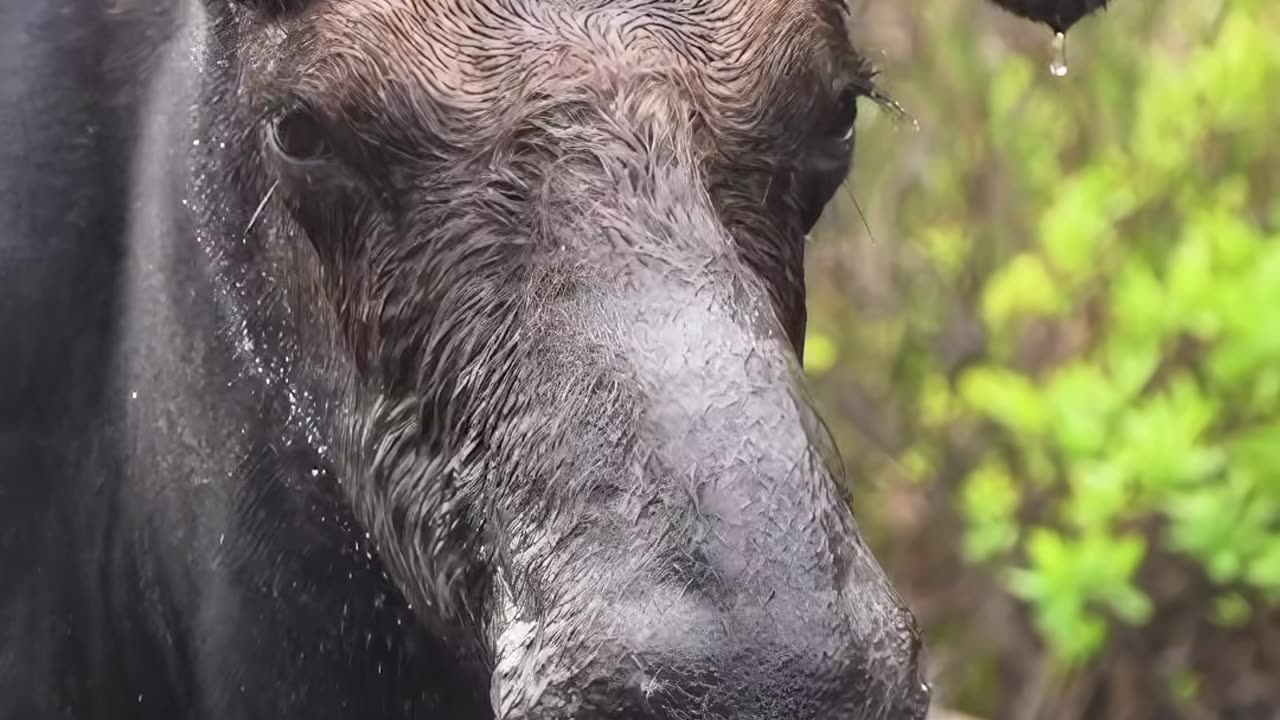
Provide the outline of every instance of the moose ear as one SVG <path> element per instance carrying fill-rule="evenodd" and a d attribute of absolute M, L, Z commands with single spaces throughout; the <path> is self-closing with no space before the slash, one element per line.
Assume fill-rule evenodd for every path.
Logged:
<path fill-rule="evenodd" d="M 273 18 L 299 12 L 310 4 L 311 0 L 232 0 L 233 3 L 247 8 L 264 16 Z"/>
<path fill-rule="evenodd" d="M 1019 16 L 1048 25 L 1056 32 L 1065 32 L 1081 19 L 1100 8 L 1105 8 L 1109 0 L 993 0 L 996 4 Z"/>

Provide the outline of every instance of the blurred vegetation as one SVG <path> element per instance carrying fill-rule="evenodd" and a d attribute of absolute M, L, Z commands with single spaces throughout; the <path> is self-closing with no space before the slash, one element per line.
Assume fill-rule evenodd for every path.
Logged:
<path fill-rule="evenodd" d="M 939 704 L 986 718 L 1280 718 L 1280 4 L 1266 0 L 1115 0 L 1110 10 L 1082 22 L 1068 35 L 1069 74 L 1059 79 L 1049 73 L 1051 33 L 973 0 L 866 0 L 854 3 L 857 44 L 882 68 L 881 87 L 904 106 L 915 123 L 864 106 L 850 191 L 830 207 L 811 243 L 807 369 L 854 483 L 860 523 L 929 635 L 930 668 Z"/>

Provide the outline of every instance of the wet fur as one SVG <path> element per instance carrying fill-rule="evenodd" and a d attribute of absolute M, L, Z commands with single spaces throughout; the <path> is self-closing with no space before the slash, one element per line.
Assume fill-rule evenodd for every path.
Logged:
<path fill-rule="evenodd" d="M 796 366 L 804 332 L 803 234 L 848 169 L 837 111 L 845 92 L 870 93 L 869 73 L 843 35 L 843 7 L 824 0 L 638 0 L 528 4 L 504 25 L 488 3 L 367 0 L 154 3 L 50 0 L 0 5 L 0 241 L 5 352 L 0 354 L 0 571 L 0 718 L 491 718 L 496 708 L 508 718 L 918 717 L 924 710 L 915 625 L 857 534 L 818 423 L 801 394 Z M 299 166 L 272 151 L 271 119 L 301 103 L 324 122 L 338 157 Z M 469 8 L 441 35 L 442 9 Z"/>
<path fill-rule="evenodd" d="M 1080 20 L 1099 9 L 1104 9 L 1110 0 L 994 0 L 997 4 L 1022 17 L 1046 24 L 1056 31 L 1064 32 L 1072 27 Z"/>

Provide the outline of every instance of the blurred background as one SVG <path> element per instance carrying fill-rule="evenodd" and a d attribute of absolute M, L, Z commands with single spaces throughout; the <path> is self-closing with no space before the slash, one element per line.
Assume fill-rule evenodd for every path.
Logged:
<path fill-rule="evenodd" d="M 881 69 L 880 84 L 907 112 L 905 120 L 863 104 L 854 174 L 814 232 L 809 256 L 810 320 L 805 367 L 845 462 L 862 529 L 929 635 L 929 670 L 938 705 L 968 718 L 1029 720 L 1187 718 L 1280 719 L 1280 3 L 1269 0 L 1121 0 L 1069 31 L 1067 76 L 1050 74 L 1052 32 L 1012 17 L 979 0 L 852 0 L 856 41 Z"/>

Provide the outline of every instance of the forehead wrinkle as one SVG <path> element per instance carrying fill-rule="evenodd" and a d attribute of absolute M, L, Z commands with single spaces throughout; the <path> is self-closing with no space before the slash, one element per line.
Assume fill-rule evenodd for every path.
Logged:
<path fill-rule="evenodd" d="M 814 43 L 818 36 L 843 29 L 832 27 L 834 14 L 823 10 L 833 0 L 617 0 L 571 3 L 540 0 L 333 0 L 318 7 L 308 18 L 321 52 L 328 48 L 384 58 L 386 67 L 380 68 L 451 96 L 483 96 L 500 94 L 522 79 L 516 75 L 552 75 L 567 62 L 598 63 L 601 58 L 633 53 L 653 54 L 645 60 L 696 65 L 707 71 L 709 80 L 740 89 L 740 79 L 773 71 L 778 58 L 796 54 L 795 45 L 805 45 L 820 52 L 827 43 Z"/>
<path fill-rule="evenodd" d="M 341 68 L 340 76 L 355 80 L 357 85 L 346 89 L 380 92 L 397 85 L 423 87 L 437 95 L 462 99 L 479 94 L 486 72 L 467 61 L 461 48 L 450 39 L 448 27 L 439 13 L 427 14 L 414 11 L 409 4 L 387 0 L 361 0 L 333 4 L 333 11 L 323 13 L 309 30 L 316 41 L 310 44 L 315 50 L 306 61 L 310 74 L 323 80 Z M 501 56 L 502 48 L 493 46 L 490 55 Z"/>
<path fill-rule="evenodd" d="M 318 106 L 389 142 L 416 145 L 423 130 L 454 148 L 477 147 L 533 109 L 529 103 L 628 82 L 645 83 L 656 74 L 666 76 L 713 132 L 724 137 L 773 133 L 795 115 L 802 118 L 815 93 L 824 94 L 861 64 L 845 32 L 843 15 L 827 0 L 350 0 L 328 0 L 301 17 L 289 31 L 301 51 L 294 54 L 295 84 Z"/>

